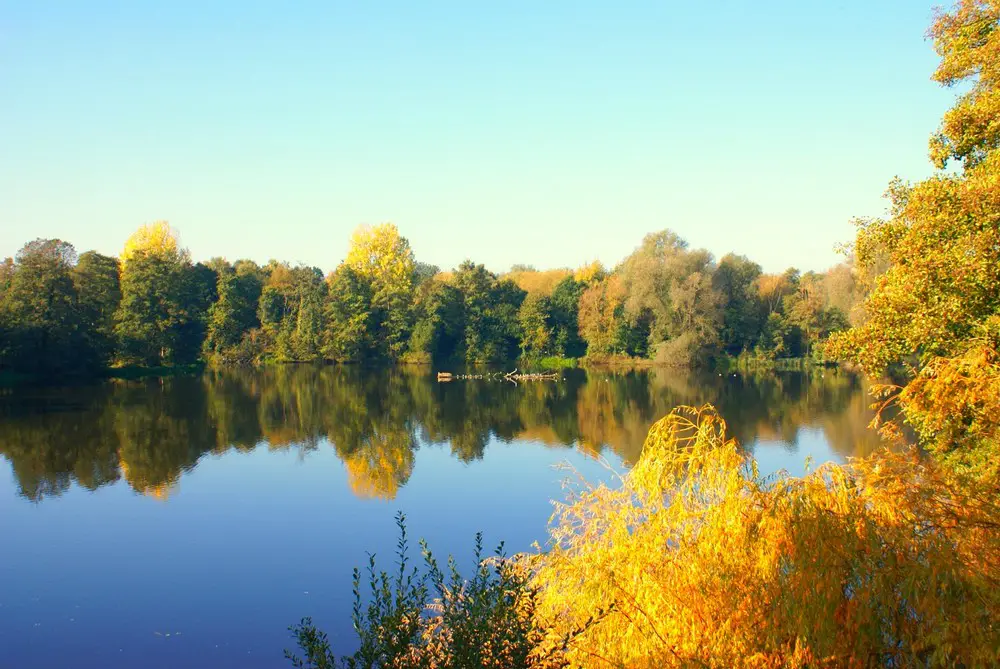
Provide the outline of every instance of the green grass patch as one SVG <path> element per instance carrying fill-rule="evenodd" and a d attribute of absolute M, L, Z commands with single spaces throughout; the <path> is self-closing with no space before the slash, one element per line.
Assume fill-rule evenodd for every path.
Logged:
<path fill-rule="evenodd" d="M 555 356 L 548 356 L 532 362 L 541 368 L 548 370 L 554 370 L 578 368 L 578 360 L 574 358 Z"/>

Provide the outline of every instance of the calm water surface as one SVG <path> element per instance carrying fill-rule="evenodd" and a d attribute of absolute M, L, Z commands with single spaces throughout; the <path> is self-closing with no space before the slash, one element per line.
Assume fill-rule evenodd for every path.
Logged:
<path fill-rule="evenodd" d="M 837 370 L 751 375 L 694 375 L 665 370 L 622 374 L 574 371 L 559 382 L 460 381 L 439 385 L 427 370 L 367 371 L 326 367 L 288 367 L 256 371 L 222 371 L 191 377 L 109 382 L 80 388 L 0 390 L 0 669 L 39 667 L 248 668 L 285 667 L 282 650 L 290 645 L 286 627 L 307 614 L 328 631 L 336 649 L 353 650 L 349 623 L 351 569 L 374 551 L 388 563 L 395 541 L 394 513 L 404 510 L 412 536 L 427 538 L 435 552 L 468 557 L 475 531 L 484 530 L 488 544 L 504 540 L 513 552 L 544 540 L 552 499 L 560 497 L 567 462 L 592 480 L 611 478 L 605 464 L 622 471 L 638 458 L 647 427 L 677 404 L 714 403 L 764 470 L 801 473 L 808 455 L 817 463 L 871 452 L 878 444 L 865 427 L 871 416 L 860 379 Z"/>

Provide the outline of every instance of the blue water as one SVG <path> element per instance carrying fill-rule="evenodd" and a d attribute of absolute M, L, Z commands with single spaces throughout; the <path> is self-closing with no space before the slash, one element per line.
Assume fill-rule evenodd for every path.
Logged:
<path fill-rule="evenodd" d="M 136 484 L 140 462 L 155 462 L 171 445 L 155 441 L 137 456 L 123 445 L 117 470 L 112 456 L 110 480 L 92 490 L 81 485 L 107 451 L 105 440 L 121 440 L 137 400 L 123 401 L 118 386 L 105 393 L 88 390 L 44 391 L 45 402 L 21 402 L 20 391 L 0 398 L 8 407 L 0 426 L 0 669 L 75 667 L 173 669 L 178 667 L 247 668 L 284 667 L 283 649 L 292 647 L 287 627 L 307 615 L 328 632 L 335 649 L 350 651 L 351 568 L 365 564 L 372 550 L 389 569 L 396 541 L 395 514 L 404 510 L 417 559 L 416 539 L 425 537 L 439 557 L 455 552 L 468 566 L 475 532 L 483 530 L 488 547 L 503 539 L 510 551 L 528 550 L 534 541 L 544 541 L 553 499 L 561 498 L 566 464 L 590 480 L 614 480 L 609 468 L 623 472 L 639 453 L 644 428 L 679 399 L 653 376 L 630 378 L 614 396 L 587 392 L 586 384 L 617 384 L 614 378 L 578 375 L 561 404 L 536 387 L 504 390 L 510 415 L 488 416 L 505 427 L 485 429 L 481 457 L 457 457 L 448 439 L 429 444 L 420 409 L 411 408 L 393 423 L 412 436 L 412 448 L 386 449 L 387 473 L 392 485 L 361 483 L 333 444 L 316 430 L 294 427 L 291 441 L 274 448 L 265 438 L 256 446 L 202 448 L 149 470 L 167 472 L 161 486 Z M 807 455 L 818 463 L 852 454 L 828 435 L 857 432 L 866 419 L 862 389 L 852 382 L 832 399 L 811 400 L 827 380 L 798 380 L 793 411 L 758 412 L 733 426 L 754 452 L 764 473 L 782 469 L 801 474 Z M 549 421 L 566 433 L 595 423 L 615 446 L 577 448 L 579 442 L 559 443 Z M 176 391 L 184 395 L 180 434 L 192 434 L 199 422 L 222 429 L 199 411 L 187 416 L 191 393 L 216 391 L 208 380 L 202 385 L 180 384 Z M 24 443 L 35 435 L 54 450 L 35 461 Z M 467 391 L 459 401 L 439 393 L 435 401 L 455 404 L 446 411 L 469 411 Z M 175 392 L 168 385 L 142 387 L 152 398 Z M 411 393 L 440 392 L 421 379 Z M 265 404 L 262 394 L 257 404 L 241 399 L 244 412 Z M 297 397 L 310 388 L 307 378 L 293 389 Z M 719 385 L 704 392 L 725 396 Z M 226 391 L 211 397 L 228 402 Z M 162 416 L 145 425 L 162 425 Z"/>

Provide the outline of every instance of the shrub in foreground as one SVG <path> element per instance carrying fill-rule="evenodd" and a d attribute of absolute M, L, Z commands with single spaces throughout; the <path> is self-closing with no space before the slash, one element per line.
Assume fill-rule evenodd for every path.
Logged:
<path fill-rule="evenodd" d="M 711 408 L 679 408 L 651 428 L 640 460 L 615 489 L 591 486 L 559 506 L 548 552 L 522 558 L 532 570 L 539 597 L 536 615 L 550 623 L 550 633 L 562 635 L 601 610 L 609 613 L 570 642 L 569 658 L 575 666 L 641 667 L 738 666 L 996 666 L 1000 658 L 1000 489 L 960 478 L 912 453 L 884 453 L 841 466 L 828 464 L 803 477 L 761 478 L 755 464 L 727 434 L 725 424 Z"/>
<path fill-rule="evenodd" d="M 309 618 L 290 628 L 304 657 L 285 651 L 294 666 L 301 669 L 330 669 L 341 666 L 351 669 L 465 669 L 475 667 L 490 669 L 554 669 L 565 666 L 560 645 L 548 642 L 535 614 L 537 594 L 529 585 L 530 576 L 523 566 L 506 558 L 502 543 L 491 556 L 484 559 L 481 533 L 476 535 L 474 556 L 477 567 L 472 579 L 463 578 L 452 556 L 443 570 L 422 540 L 423 570 L 411 567 L 404 515 L 397 516 L 400 539 L 397 548 L 397 569 L 392 573 L 377 571 L 375 557 L 370 555 L 367 571 L 368 603 L 362 597 L 362 573 L 354 570 L 354 604 L 352 622 L 360 643 L 354 655 L 342 657 L 339 665 L 325 634 L 315 628 Z"/>

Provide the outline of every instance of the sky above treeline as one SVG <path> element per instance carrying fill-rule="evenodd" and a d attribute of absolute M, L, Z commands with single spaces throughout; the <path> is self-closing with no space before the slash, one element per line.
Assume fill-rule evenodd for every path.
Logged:
<path fill-rule="evenodd" d="M 0 256 L 13 255 L 24 242 L 37 237 L 60 237 L 83 249 L 116 254 L 138 224 L 167 219 L 197 260 L 215 257 L 289 260 L 332 270 L 344 256 L 356 225 L 393 221 L 410 240 L 418 259 L 449 269 L 468 257 L 498 272 L 518 262 L 543 267 L 576 266 L 596 258 L 611 267 L 634 249 L 645 233 L 670 227 L 697 248 L 746 254 L 769 271 L 823 269 L 841 260 L 834 247 L 853 238 L 852 217 L 883 214 L 885 189 L 892 176 L 915 180 L 931 174 L 926 141 L 955 95 L 929 80 L 938 59 L 924 36 L 933 7 L 922 0 L 647 2 L 548 1 L 472 2 L 174 2 L 154 3 L 0 0 Z"/>

